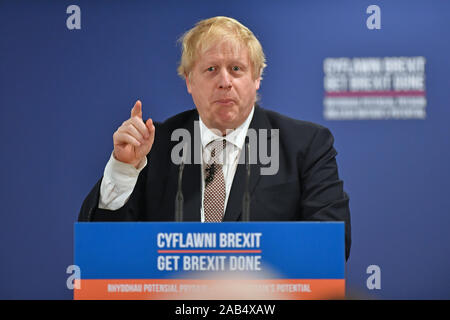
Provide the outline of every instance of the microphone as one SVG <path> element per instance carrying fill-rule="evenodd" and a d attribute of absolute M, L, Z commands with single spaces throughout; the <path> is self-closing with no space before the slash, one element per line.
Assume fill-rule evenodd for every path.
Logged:
<path fill-rule="evenodd" d="M 175 222 L 179 222 L 183 221 L 183 207 L 184 199 L 182 191 L 182 179 L 184 168 L 184 151 L 183 153 L 183 158 L 181 163 L 178 169 L 178 180 L 177 191 L 175 199 Z"/>
<path fill-rule="evenodd" d="M 250 170 L 249 157 L 250 153 L 249 138 L 250 137 L 246 136 L 245 143 L 245 168 L 246 172 L 245 181 L 245 189 L 243 198 L 242 211 L 242 221 L 246 222 L 250 221 L 250 199 L 249 186 Z"/>
<path fill-rule="evenodd" d="M 217 168 L 215 163 L 210 164 L 212 165 L 206 167 L 205 169 L 206 173 L 205 182 L 205 186 L 209 184 L 209 183 L 213 181 Z"/>

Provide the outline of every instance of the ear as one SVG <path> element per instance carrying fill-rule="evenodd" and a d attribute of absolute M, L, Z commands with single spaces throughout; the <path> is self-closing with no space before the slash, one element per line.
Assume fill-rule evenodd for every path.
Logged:
<path fill-rule="evenodd" d="M 259 90 L 260 86 L 261 77 L 259 77 L 255 80 L 255 84 L 256 90 Z"/>
<path fill-rule="evenodd" d="M 191 80 L 189 74 L 185 74 L 185 79 L 187 90 L 189 93 L 190 95 L 191 93 Z"/>

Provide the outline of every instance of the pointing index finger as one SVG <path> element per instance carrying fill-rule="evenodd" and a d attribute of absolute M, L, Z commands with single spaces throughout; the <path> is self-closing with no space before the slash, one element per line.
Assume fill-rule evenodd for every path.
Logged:
<path fill-rule="evenodd" d="M 131 117 L 133 117 L 137 116 L 142 119 L 142 104 L 140 100 L 137 100 L 134 106 L 131 111 Z"/>

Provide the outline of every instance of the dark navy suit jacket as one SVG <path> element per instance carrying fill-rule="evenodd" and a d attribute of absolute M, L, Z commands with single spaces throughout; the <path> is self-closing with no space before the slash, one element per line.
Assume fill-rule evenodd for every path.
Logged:
<path fill-rule="evenodd" d="M 249 128 L 257 129 L 267 129 L 270 134 L 272 129 L 279 129 L 279 171 L 273 175 L 261 175 L 260 169 L 265 166 L 260 162 L 251 165 L 251 174 L 249 182 L 249 188 L 251 196 L 250 213 L 252 221 L 345 221 L 346 260 L 349 256 L 351 243 L 349 199 L 343 188 L 343 182 L 339 179 L 337 166 L 335 157 L 337 153 L 333 146 L 334 139 L 328 128 L 309 122 L 292 119 L 275 112 L 256 106 Z M 134 190 L 126 204 L 115 212 L 98 208 L 101 178 L 84 201 L 79 216 L 79 221 L 174 221 L 175 203 L 178 175 L 178 166 L 171 161 L 171 149 L 180 142 L 171 140 L 171 133 L 178 128 L 186 128 L 194 138 L 194 125 L 198 125 L 198 112 L 194 109 L 179 114 L 161 123 L 155 123 L 156 130 L 154 143 L 150 152 L 147 156 L 148 164 L 140 173 Z M 194 146 L 201 146 L 200 141 L 196 144 L 191 141 L 192 162 L 184 167 L 182 190 L 184 197 L 184 221 L 200 221 L 201 203 L 201 164 L 194 164 Z M 239 164 L 236 170 L 223 221 L 237 221 L 241 220 L 242 202 L 245 185 L 245 164 Z M 267 133 L 266 137 L 270 152 L 271 135 Z"/>

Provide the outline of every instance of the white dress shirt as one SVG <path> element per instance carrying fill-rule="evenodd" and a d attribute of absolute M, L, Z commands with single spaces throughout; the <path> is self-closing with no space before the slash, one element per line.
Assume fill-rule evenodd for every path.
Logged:
<path fill-rule="evenodd" d="M 203 198 L 204 192 L 204 162 L 209 159 L 211 152 L 211 145 L 207 146 L 211 141 L 225 139 L 226 143 L 224 163 L 222 168 L 225 180 L 226 188 L 225 209 L 227 204 L 231 188 L 238 163 L 241 150 L 242 150 L 249 125 L 252 119 L 254 111 L 254 106 L 248 117 L 240 126 L 223 137 L 215 134 L 207 127 L 200 118 L 199 122 L 202 150 L 198 150 L 202 153 L 203 162 L 201 168 L 202 179 L 201 192 L 202 199 L 201 212 L 201 221 L 204 222 Z M 137 169 L 132 165 L 118 161 L 114 157 L 112 153 L 104 171 L 104 174 L 100 188 L 99 207 L 101 209 L 116 210 L 122 207 L 128 200 L 133 190 L 138 178 L 139 174 L 147 164 L 146 156 L 139 165 Z"/>

